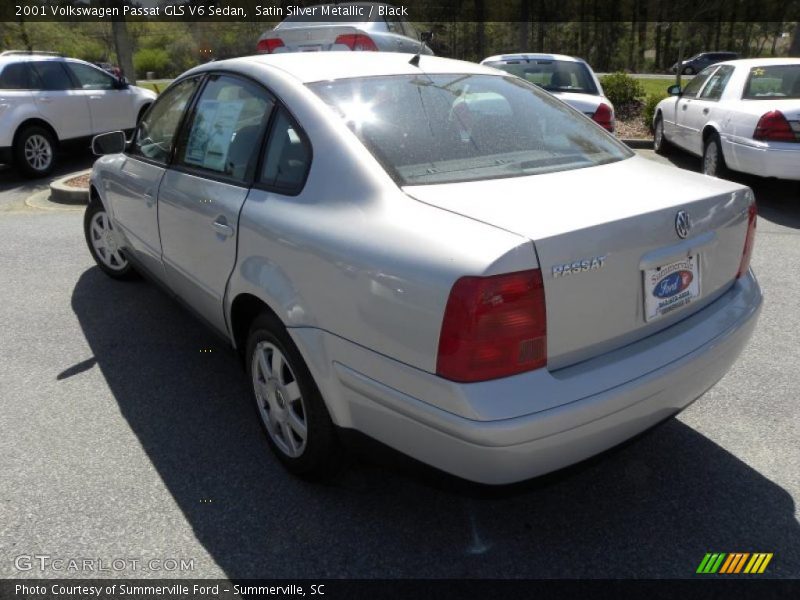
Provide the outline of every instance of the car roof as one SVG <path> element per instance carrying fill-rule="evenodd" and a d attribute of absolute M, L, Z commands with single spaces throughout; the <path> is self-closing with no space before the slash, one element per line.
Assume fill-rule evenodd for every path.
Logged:
<path fill-rule="evenodd" d="M 586 63 L 583 59 L 566 55 L 542 53 L 513 53 L 511 54 L 494 55 L 484 59 L 481 63 L 482 64 L 489 62 L 498 62 L 506 60 L 554 60 L 566 62 L 577 62 Z"/>
<path fill-rule="evenodd" d="M 712 66 L 727 65 L 747 67 L 789 65 L 796 64 L 800 65 L 800 58 L 756 58 L 752 59 L 741 59 L 725 61 Z"/>
<path fill-rule="evenodd" d="M 227 69 L 236 70 L 238 66 L 262 65 L 283 71 L 303 83 L 319 81 L 388 75 L 452 73 L 499 75 L 497 70 L 474 63 L 426 55 L 421 55 L 418 68 L 409 62 L 414 55 L 408 53 L 332 51 L 328 52 L 270 54 L 249 56 L 208 63 L 192 70 L 193 73 L 219 69 Z"/>

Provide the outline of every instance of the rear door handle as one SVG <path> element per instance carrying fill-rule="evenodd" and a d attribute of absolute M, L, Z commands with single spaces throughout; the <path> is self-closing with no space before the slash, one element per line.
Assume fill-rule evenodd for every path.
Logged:
<path fill-rule="evenodd" d="M 52 99 L 47 97 L 43 97 L 39 98 L 39 101 L 43 103 L 51 103 L 52 101 Z"/>
<path fill-rule="evenodd" d="M 148 190 L 143 193 L 143 196 L 145 200 L 147 206 L 150 207 L 154 204 L 155 200 L 155 198 L 154 193 L 150 190 Z"/>
<path fill-rule="evenodd" d="M 229 225 L 221 220 L 222 218 L 224 221 L 224 217 L 220 217 L 212 223 L 212 228 L 218 233 L 227 237 L 233 234 L 233 228 Z"/>

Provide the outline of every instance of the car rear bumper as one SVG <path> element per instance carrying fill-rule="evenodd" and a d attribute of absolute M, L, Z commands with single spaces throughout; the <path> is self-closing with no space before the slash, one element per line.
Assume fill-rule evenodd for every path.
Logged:
<path fill-rule="evenodd" d="M 727 161 L 730 155 L 733 160 L 729 160 L 729 166 L 735 170 L 742 172 L 764 177 L 771 177 L 789 180 L 800 180 L 800 143 L 767 144 L 754 141 L 747 144 L 730 139 L 728 148 L 722 147 Z"/>
<path fill-rule="evenodd" d="M 439 381 L 442 397 L 411 395 L 410 390 L 424 391 L 424 386 L 408 383 L 408 389 L 400 391 L 404 383 L 384 357 L 379 367 L 371 359 L 345 364 L 335 358 L 320 370 L 317 359 L 311 369 L 338 425 L 354 428 L 427 464 L 466 479 L 487 484 L 505 484 L 520 481 L 573 464 L 623 442 L 682 410 L 717 382 L 728 371 L 752 334 L 761 306 L 761 291 L 751 272 L 717 300 L 685 320 L 653 336 L 597 358 L 551 373 L 538 373 L 554 379 L 547 394 L 561 394 L 563 402 L 552 407 L 511 418 L 489 420 L 469 418 L 434 405 L 450 401 L 448 385 L 458 388 L 464 402 L 494 401 L 498 404 L 527 402 L 534 408 L 538 390 L 533 375 L 477 384 L 456 384 L 425 374 Z M 305 334 L 293 331 L 293 336 L 306 356 L 310 349 Z M 653 354 L 671 357 L 666 362 L 645 364 L 640 357 Z M 576 389 L 586 390 L 589 381 L 595 392 L 573 397 Z M 609 382 L 619 381 L 619 369 L 626 373 L 625 383 L 609 387 Z M 675 344 L 684 344 L 679 358 L 675 358 Z"/>

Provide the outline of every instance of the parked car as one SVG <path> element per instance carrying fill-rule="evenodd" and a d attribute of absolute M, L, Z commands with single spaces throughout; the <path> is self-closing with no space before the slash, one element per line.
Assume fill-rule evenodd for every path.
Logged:
<path fill-rule="evenodd" d="M 56 152 L 60 146 L 75 143 L 83 143 L 88 147 L 92 135 L 117 130 L 132 130 L 155 98 L 155 94 L 148 90 L 132 86 L 87 62 L 44 53 L 33 53 L 18 51 L 0 52 L 0 162 L 14 162 L 23 174 L 33 177 L 45 176 L 52 171 L 56 162 Z"/>
<path fill-rule="evenodd" d="M 680 63 L 682 74 L 693 75 L 712 65 L 722 62 L 738 59 L 739 55 L 735 52 L 719 51 L 717 52 L 706 52 L 700 53 Z M 679 65 L 677 62 L 671 66 L 671 72 L 677 72 Z"/>
<path fill-rule="evenodd" d="M 343 62 L 335 52 L 232 58 L 192 68 L 160 95 L 128 145 L 120 132 L 94 138 L 98 153 L 85 220 L 87 246 L 101 270 L 118 280 L 142 272 L 160 281 L 229 341 L 242 357 L 251 385 L 254 407 L 276 456 L 292 472 L 316 475 L 332 468 L 340 429 L 357 430 L 437 468 L 474 481 L 501 485 L 567 466 L 610 447 L 681 411 L 726 373 L 753 332 L 762 294 L 749 266 L 757 217 L 753 196 L 746 186 L 683 171 L 644 159 L 539 87 L 504 73 L 472 63 L 395 53 L 360 53 Z"/>
<path fill-rule="evenodd" d="M 728 169 L 760 176 L 794 180 L 800 180 L 800 59 L 785 58 L 732 60 L 707 68 L 690 81 L 683 90 L 676 85 L 669 88 L 670 96 L 657 105 L 653 122 L 655 147 L 658 152 L 665 152 L 670 144 L 703 158 L 703 173 L 723 177 Z"/>
<path fill-rule="evenodd" d="M 319 5 L 306 8 L 312 12 L 288 17 L 274 28 L 262 35 L 257 44 L 257 52 L 270 54 L 292 52 L 343 51 L 374 51 L 419 53 L 429 55 L 433 53 L 426 44 L 422 43 L 420 34 L 411 23 L 396 14 L 401 10 L 386 4 L 361 2 Z"/>
<path fill-rule="evenodd" d="M 485 59 L 480 63 L 511 73 L 543 88 L 594 120 L 610 132 L 615 130 L 615 117 L 613 103 L 605 97 L 601 83 L 589 65 L 584 60 L 564 55 L 544 54 L 508 54 L 493 56 Z"/>

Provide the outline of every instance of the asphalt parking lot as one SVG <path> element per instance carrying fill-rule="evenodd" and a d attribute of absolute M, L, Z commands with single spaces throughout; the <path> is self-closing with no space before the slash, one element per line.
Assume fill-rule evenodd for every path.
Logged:
<path fill-rule="evenodd" d="M 691 577 L 706 552 L 774 552 L 766 577 L 800 577 L 800 310 L 800 185 L 741 178 L 756 191 L 760 217 L 753 266 L 765 292 L 765 306 L 753 340 L 730 373 L 679 417 L 612 452 L 565 471 L 512 488 L 488 489 L 455 482 L 384 453 L 354 453 L 338 477 L 325 484 L 310 484 L 288 476 L 269 453 L 247 395 L 245 379 L 232 353 L 173 301 L 148 282 L 114 283 L 95 267 L 83 242 L 81 210 L 30 209 L 24 200 L 45 185 L 26 182 L 0 166 L 0 249 L 3 277 L 0 298 L 3 325 L 0 390 L 0 577 L 91 576 L 90 572 L 41 569 L 17 557 L 44 555 L 55 558 L 137 559 L 104 576 L 283 577 L 617 578 Z M 192 571 L 166 571 L 142 567 L 151 558 L 193 561 Z M 90 156 L 73 156 L 61 172 L 88 167 Z M 700 160 L 679 156 L 668 159 L 681 168 L 698 169 Z"/>

